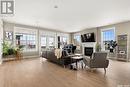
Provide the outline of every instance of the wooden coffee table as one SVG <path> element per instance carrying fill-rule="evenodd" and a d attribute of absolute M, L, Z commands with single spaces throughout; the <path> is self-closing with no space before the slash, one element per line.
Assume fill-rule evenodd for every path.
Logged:
<path fill-rule="evenodd" d="M 72 59 L 70 60 L 74 60 L 76 64 L 76 70 L 78 70 L 78 62 L 83 60 L 83 56 L 75 56 L 70 58 Z M 83 61 L 81 67 L 82 65 L 82 70 L 83 68 Z"/>

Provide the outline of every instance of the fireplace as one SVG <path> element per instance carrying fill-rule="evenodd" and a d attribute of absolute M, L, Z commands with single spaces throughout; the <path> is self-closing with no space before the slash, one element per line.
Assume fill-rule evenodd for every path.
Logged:
<path fill-rule="evenodd" d="M 93 47 L 84 47 L 84 52 L 85 56 L 92 56 L 93 52 Z"/>
<path fill-rule="evenodd" d="M 91 43 L 87 42 L 89 43 L 82 43 L 82 51 L 83 55 L 89 56 L 93 55 L 91 54 L 93 53 L 97 50 L 95 50 L 96 44 L 96 42 L 89 42 Z"/>

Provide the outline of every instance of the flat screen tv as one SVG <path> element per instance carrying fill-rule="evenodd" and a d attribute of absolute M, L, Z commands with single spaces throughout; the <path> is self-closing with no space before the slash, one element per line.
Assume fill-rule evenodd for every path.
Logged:
<path fill-rule="evenodd" d="M 94 33 L 89 33 L 81 35 L 81 41 L 84 42 L 95 42 L 95 37 Z"/>

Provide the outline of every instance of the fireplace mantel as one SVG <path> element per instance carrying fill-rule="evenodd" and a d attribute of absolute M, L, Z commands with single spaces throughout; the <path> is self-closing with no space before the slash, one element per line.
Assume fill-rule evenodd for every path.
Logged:
<path fill-rule="evenodd" d="M 93 47 L 93 52 L 95 52 L 96 48 L 95 49 L 96 45 L 96 42 L 85 42 L 87 43 L 82 43 L 82 53 L 85 54 L 84 52 L 84 48 L 87 47 Z"/>

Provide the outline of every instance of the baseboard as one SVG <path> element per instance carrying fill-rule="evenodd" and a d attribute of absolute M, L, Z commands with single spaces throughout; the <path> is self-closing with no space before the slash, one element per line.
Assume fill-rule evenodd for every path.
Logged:
<path fill-rule="evenodd" d="M 37 55 L 35 56 L 24 56 L 23 59 L 30 58 L 39 58 L 41 56 Z"/>
<path fill-rule="evenodd" d="M 16 59 L 15 57 L 11 58 L 6 58 L 4 59 L 3 57 L 2 61 L 0 61 L 1 65 L 2 63 L 2 62 L 13 61 L 17 60 Z M 41 57 L 37 55 L 35 56 L 25 56 L 21 58 L 23 59 L 29 59 L 33 58 L 37 58 Z"/>

